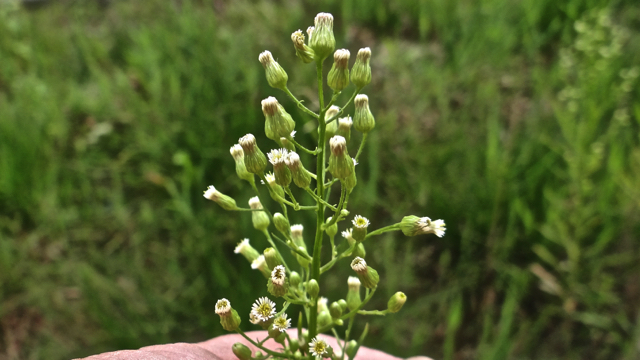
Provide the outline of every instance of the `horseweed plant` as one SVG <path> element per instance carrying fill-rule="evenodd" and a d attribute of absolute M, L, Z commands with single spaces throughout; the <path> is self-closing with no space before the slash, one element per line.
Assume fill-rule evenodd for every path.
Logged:
<path fill-rule="evenodd" d="M 426 217 L 406 216 L 398 223 L 369 232 L 370 220 L 357 214 L 351 221 L 353 227 L 342 232 L 344 240 L 337 247 L 334 240 L 338 232 L 338 224 L 349 217 L 348 200 L 357 183 L 355 168 L 369 132 L 375 127 L 375 120 L 370 110 L 368 97 L 360 92 L 371 81 L 370 48 L 360 49 L 350 71 L 348 67 L 350 54 L 346 49 L 334 50 L 333 15 L 322 12 L 315 17 L 315 27 L 308 28 L 308 44 L 302 31 L 298 30 L 291 35 L 296 54 L 303 63 L 314 63 L 316 67 L 320 111 L 316 113 L 308 108 L 290 92 L 287 86 L 288 75 L 268 50 L 258 55 L 270 86 L 283 91 L 304 113 L 318 121 L 317 144 L 315 150 L 307 149 L 294 139 L 296 122 L 275 97 L 269 97 L 262 101 L 266 136 L 277 144 L 277 148 L 263 154 L 252 134 L 245 135 L 229 150 L 235 161 L 237 176 L 251 185 L 257 196 L 249 200 L 249 208 L 240 208 L 233 199 L 210 186 L 203 195 L 228 211 L 251 211 L 253 226 L 263 233 L 270 246 L 260 254 L 245 238 L 234 250 L 243 256 L 267 278 L 267 289 L 270 295 L 285 300 L 279 312 L 274 302 L 266 296 L 257 299 L 249 314 L 249 322 L 269 331 L 265 339 L 254 341 L 239 328 L 241 318 L 228 299 L 220 299 L 214 307 L 224 329 L 238 332 L 259 350 L 254 355 L 248 347 L 240 343 L 234 344 L 233 351 L 239 359 L 265 359 L 271 357 L 296 359 L 311 358 L 353 359 L 367 332 L 367 325 L 358 341 L 349 339 L 355 315 L 381 315 L 398 312 L 406 301 L 405 293 L 397 292 L 391 297 L 385 310 L 363 310 L 376 291 L 380 278 L 378 272 L 366 263 L 364 242 L 369 238 L 386 232 L 399 230 L 408 236 L 432 233 L 442 238 L 446 229 L 444 221 Z M 330 303 L 320 295 L 319 280 L 321 275 L 332 268 L 337 261 L 344 258 L 351 258 L 351 266 L 356 275 L 348 278 L 346 298 Z M 304 238 L 302 225 L 290 225 L 288 209 L 316 211 L 317 217 L 316 227 L 311 256 Z M 272 213 L 266 208 L 255 181 L 255 174 L 265 184 L 272 199 L 280 205 L 282 213 Z M 325 103 L 323 91 L 323 63 L 332 52 L 335 60 L 327 76 L 327 85 L 334 91 L 330 101 Z M 303 206 L 296 200 L 290 188 L 292 182 L 307 193 L 316 203 L 311 206 Z M 292 304 L 301 306 L 297 321 L 297 339 L 287 332 L 292 320 L 285 312 Z M 351 127 L 363 134 L 355 159 L 350 156 L 347 146 L 351 138 Z M 285 261 L 274 239 L 289 249 L 299 265 L 299 272 L 294 271 Z M 296 151 L 300 151 L 317 157 L 315 174 L 306 169 Z M 350 82 L 356 85 L 352 95 L 342 108 L 333 104 Z M 321 250 L 326 232 L 331 248 L 331 259 L 321 265 Z M 338 341 L 339 349 L 334 349 L 317 334 L 331 331 Z M 328 202 L 331 189 L 338 183 L 340 187 L 340 200 L 336 206 Z M 270 337 L 283 346 L 279 351 L 270 350 L 262 345 Z M 341 342 L 336 327 L 343 326 L 345 320 L 349 322 Z M 345 109 L 354 102 L 353 117 L 341 117 Z M 273 173 L 265 173 L 269 163 L 273 165 Z M 360 286 L 365 286 L 365 298 L 361 298 Z M 279 234 L 268 229 L 272 223 Z M 315 190 L 310 186 L 315 179 Z M 302 329 L 305 319 L 307 329 Z"/>

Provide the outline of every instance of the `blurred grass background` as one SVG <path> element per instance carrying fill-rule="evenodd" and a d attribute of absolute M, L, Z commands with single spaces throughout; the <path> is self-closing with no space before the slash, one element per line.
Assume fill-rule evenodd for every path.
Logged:
<path fill-rule="evenodd" d="M 267 243 L 253 230 L 249 215 L 227 213 L 200 196 L 209 183 L 245 204 L 252 192 L 237 180 L 228 148 L 247 132 L 262 135 L 263 121 L 259 100 L 276 95 L 297 119 L 300 140 L 315 130 L 286 98 L 267 86 L 257 54 L 268 48 L 289 73 L 291 90 L 315 109 L 314 70 L 297 62 L 289 37 L 292 31 L 310 26 L 317 11 L 334 13 L 337 45 L 355 52 L 366 45 L 372 48 L 373 83 L 365 89 L 378 124 L 359 167 L 359 185 L 350 202 L 352 212 L 366 216 L 379 228 L 410 214 L 446 219 L 448 230 L 443 240 L 432 236 L 406 238 L 394 232 L 370 241 L 367 260 L 382 273 L 381 287 L 370 308 L 383 308 L 392 293 L 403 290 L 410 300 L 398 315 L 371 319 L 372 328 L 366 344 L 400 356 L 422 354 L 441 359 L 640 359 L 640 105 L 638 83 L 640 52 L 640 7 L 635 0 L 567 0 L 434 0 L 214 1 L 98 1 L 61 1 L 26 7 L 9 0 L 0 4 L 0 359 L 61 359 L 164 342 L 200 341 L 223 333 L 212 307 L 218 298 L 227 297 L 240 312 L 265 293 L 263 279 L 231 251 L 246 236 L 261 250 Z M 320 283 L 333 300 L 346 296 L 347 263 Z M 297 218 L 312 234 L 313 214 L 296 214 Z M 259 136 L 263 150 L 272 146 Z"/>

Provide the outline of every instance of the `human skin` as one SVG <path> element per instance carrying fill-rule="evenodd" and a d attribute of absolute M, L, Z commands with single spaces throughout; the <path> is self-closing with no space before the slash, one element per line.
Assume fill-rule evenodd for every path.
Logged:
<path fill-rule="evenodd" d="M 231 350 L 233 343 L 240 342 L 246 345 L 254 351 L 257 349 L 239 334 L 229 334 L 221 336 L 197 344 L 180 343 L 148 346 L 137 350 L 124 350 L 106 353 L 90 356 L 83 359 L 90 360 L 175 360 L 181 359 L 206 360 L 238 360 Z M 400 360 L 400 358 L 370 348 L 362 347 L 359 350 L 355 360 Z M 266 331 L 252 331 L 246 333 L 251 339 L 262 339 L 267 336 Z M 329 336 L 321 335 L 318 336 L 328 342 L 334 349 L 338 349 L 335 339 Z M 265 342 L 264 346 L 270 349 L 277 349 L 280 345 L 270 339 Z M 414 357 L 409 360 L 433 360 L 426 357 Z M 290 336 L 295 336 L 297 330 L 293 329 L 289 331 Z"/>

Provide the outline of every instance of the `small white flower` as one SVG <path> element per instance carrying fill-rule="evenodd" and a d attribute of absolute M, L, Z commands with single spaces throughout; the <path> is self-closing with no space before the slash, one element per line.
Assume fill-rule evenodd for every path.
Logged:
<path fill-rule="evenodd" d="M 353 123 L 352 118 L 349 116 L 346 117 L 338 119 L 338 127 L 344 129 L 344 130 L 348 130 L 352 127 Z"/>
<path fill-rule="evenodd" d="M 275 315 L 276 311 L 276 304 L 270 300 L 266 296 L 258 299 L 252 307 L 251 313 L 253 314 L 262 321 L 267 321 Z"/>
<path fill-rule="evenodd" d="M 341 232 L 342 236 L 351 244 L 355 241 L 352 236 L 352 230 L 354 229 L 348 229 L 346 230 Z"/>
<path fill-rule="evenodd" d="M 215 201 L 217 200 L 220 194 L 221 193 L 217 191 L 213 185 L 210 185 L 204 193 L 204 197 L 210 200 Z"/>
<path fill-rule="evenodd" d="M 278 330 L 281 332 L 283 332 L 291 326 L 291 319 L 288 319 L 286 314 L 283 313 L 283 314 L 275 318 L 274 322 L 273 323 L 273 328 L 274 330 Z"/>
<path fill-rule="evenodd" d="M 234 253 L 241 253 L 247 246 L 251 246 L 249 244 L 249 239 L 247 238 L 245 238 L 237 245 L 234 251 Z"/>
<path fill-rule="evenodd" d="M 443 237 L 445 233 L 446 229 L 444 220 L 439 219 L 439 220 L 432 221 L 429 217 L 422 217 L 418 222 L 419 227 L 420 225 L 422 233 L 431 233 L 435 234 L 439 237 Z"/>
<path fill-rule="evenodd" d="M 221 316 L 228 314 L 230 312 L 231 308 L 230 302 L 225 298 L 218 300 L 215 306 L 215 313 Z"/>
<path fill-rule="evenodd" d="M 294 139 L 296 132 L 296 130 L 293 130 L 290 135 L 292 139 L 293 137 Z"/>
<path fill-rule="evenodd" d="M 248 202 L 251 209 L 261 209 L 263 208 L 258 197 L 257 196 L 249 199 L 249 202 Z"/>
<path fill-rule="evenodd" d="M 327 349 L 329 348 L 329 345 L 323 340 L 316 337 L 309 343 L 309 350 L 311 354 L 317 357 L 327 355 L 328 353 Z"/>
<path fill-rule="evenodd" d="M 266 262 L 264 255 L 259 255 L 252 263 L 251 265 L 252 269 L 261 269 L 265 267 L 267 267 Z"/>
<path fill-rule="evenodd" d="M 366 270 L 367 269 L 367 265 L 365 260 L 360 257 L 355 257 L 357 258 L 354 258 L 351 264 L 352 269 L 357 272 L 361 272 Z"/>
<path fill-rule="evenodd" d="M 272 172 L 265 174 L 265 178 L 269 184 L 271 186 L 275 186 L 275 176 Z M 264 185 L 264 182 L 263 183 Z"/>
<path fill-rule="evenodd" d="M 273 270 L 271 274 L 271 281 L 276 285 L 283 286 L 286 278 L 286 271 L 284 266 L 282 265 L 277 265 Z"/>
<path fill-rule="evenodd" d="M 276 165 L 281 164 L 287 160 L 288 156 L 288 150 L 284 149 L 272 149 L 268 154 L 269 161 L 272 165 Z"/>
<path fill-rule="evenodd" d="M 369 225 L 369 220 L 366 218 L 359 215 L 356 215 L 352 221 L 353 225 L 358 228 L 361 229 L 366 229 Z"/>
<path fill-rule="evenodd" d="M 356 291 L 360 289 L 361 283 L 358 277 L 356 277 L 350 276 L 348 279 L 348 286 L 350 290 L 354 290 Z"/>
<path fill-rule="evenodd" d="M 304 228 L 302 224 L 296 224 L 291 226 L 291 233 L 292 237 L 302 237 L 303 230 Z"/>
<path fill-rule="evenodd" d="M 235 160 L 238 160 L 243 159 L 244 156 L 244 152 L 242 148 L 239 144 L 236 144 L 230 148 L 230 153 Z"/>
<path fill-rule="evenodd" d="M 354 165 L 354 166 L 358 165 L 358 163 L 355 158 L 352 158 Z"/>
<path fill-rule="evenodd" d="M 333 105 L 326 111 L 325 118 L 326 119 L 328 120 L 334 117 L 340 112 L 340 108 L 337 106 L 336 105 Z"/>

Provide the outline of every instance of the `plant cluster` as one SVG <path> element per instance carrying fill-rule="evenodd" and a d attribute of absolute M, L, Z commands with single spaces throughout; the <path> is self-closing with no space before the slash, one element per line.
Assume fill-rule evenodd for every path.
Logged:
<path fill-rule="evenodd" d="M 278 145 L 266 154 L 261 150 L 254 135 L 246 134 L 229 150 L 235 162 L 237 176 L 251 185 L 257 195 L 249 200 L 249 208 L 240 208 L 234 199 L 221 193 L 212 185 L 205 191 L 204 197 L 215 202 L 225 210 L 251 212 L 253 226 L 264 234 L 270 246 L 261 253 L 244 238 L 234 250 L 245 257 L 267 280 L 267 291 L 272 297 L 284 299 L 280 311 L 269 297 L 260 297 L 249 312 L 249 322 L 269 331 L 265 339 L 254 341 L 240 329 L 241 317 L 228 299 L 220 299 L 214 306 L 224 330 L 236 331 L 261 350 L 253 354 L 249 348 L 238 342 L 232 348 L 239 359 L 293 358 L 354 358 L 367 332 L 366 326 L 358 340 L 352 339 L 351 329 L 356 315 L 382 315 L 399 312 L 406 300 L 405 293 L 397 292 L 389 300 L 386 310 L 363 310 L 376 291 L 381 276 L 365 261 L 366 253 L 364 242 L 371 237 L 390 231 L 401 231 L 408 236 L 432 234 L 442 237 L 446 229 L 444 221 L 415 216 L 405 216 L 400 222 L 369 232 L 370 220 L 357 214 L 351 220 L 352 227 L 341 232 L 344 240 L 336 245 L 335 239 L 340 223 L 349 219 L 350 213 L 347 209 L 349 197 L 357 184 L 356 168 L 368 134 L 375 128 L 375 119 L 371 112 L 367 95 L 359 93 L 371 81 L 370 48 L 359 49 L 354 65 L 349 69 L 350 52 L 345 49 L 335 50 L 332 14 L 321 13 L 316 16 L 314 26 L 307 29 L 308 41 L 300 29 L 291 35 L 296 54 L 302 62 L 316 64 L 319 108 L 317 113 L 306 107 L 287 87 L 288 75 L 268 50 L 260 54 L 259 59 L 264 68 L 269 85 L 286 93 L 305 114 L 317 120 L 317 144 L 314 150 L 302 146 L 294 137 L 296 122 L 274 96 L 262 100 L 266 136 Z M 343 258 L 349 258 L 355 275 L 348 278 L 347 298 L 331 302 L 320 296 L 319 279 Z M 308 248 L 303 233 L 303 225 L 290 225 L 290 211 L 315 211 L 317 218 L 313 247 Z M 266 187 L 270 196 L 281 208 L 282 212 L 270 213 L 256 184 L 256 175 Z M 334 60 L 325 83 L 334 91 L 331 99 L 325 103 L 324 92 L 323 63 L 332 53 Z M 287 332 L 292 320 L 286 312 L 292 304 L 302 306 L 297 321 L 297 339 Z M 316 204 L 303 206 L 296 198 L 291 188 L 292 183 L 309 195 Z M 348 151 L 352 127 L 363 136 L 354 158 Z M 340 95 L 351 82 L 356 87 L 348 101 L 341 107 L 334 105 Z M 316 157 L 315 174 L 304 167 L 298 151 Z M 339 349 L 333 349 L 319 334 L 331 331 L 339 343 Z M 321 256 L 322 246 L 327 237 L 331 248 L 331 258 L 322 264 Z M 281 253 L 286 247 L 296 259 L 298 272 L 288 264 Z M 283 346 L 280 351 L 269 350 L 262 345 L 270 337 Z M 330 191 L 339 186 L 341 198 L 337 204 L 330 204 Z M 344 325 L 346 320 L 348 324 L 342 342 L 336 328 Z M 353 101 L 353 116 L 343 115 Z M 274 171 L 266 173 L 270 162 Z M 365 287 L 365 297 L 361 297 L 361 287 Z M 272 224 L 277 232 L 270 230 Z"/>

